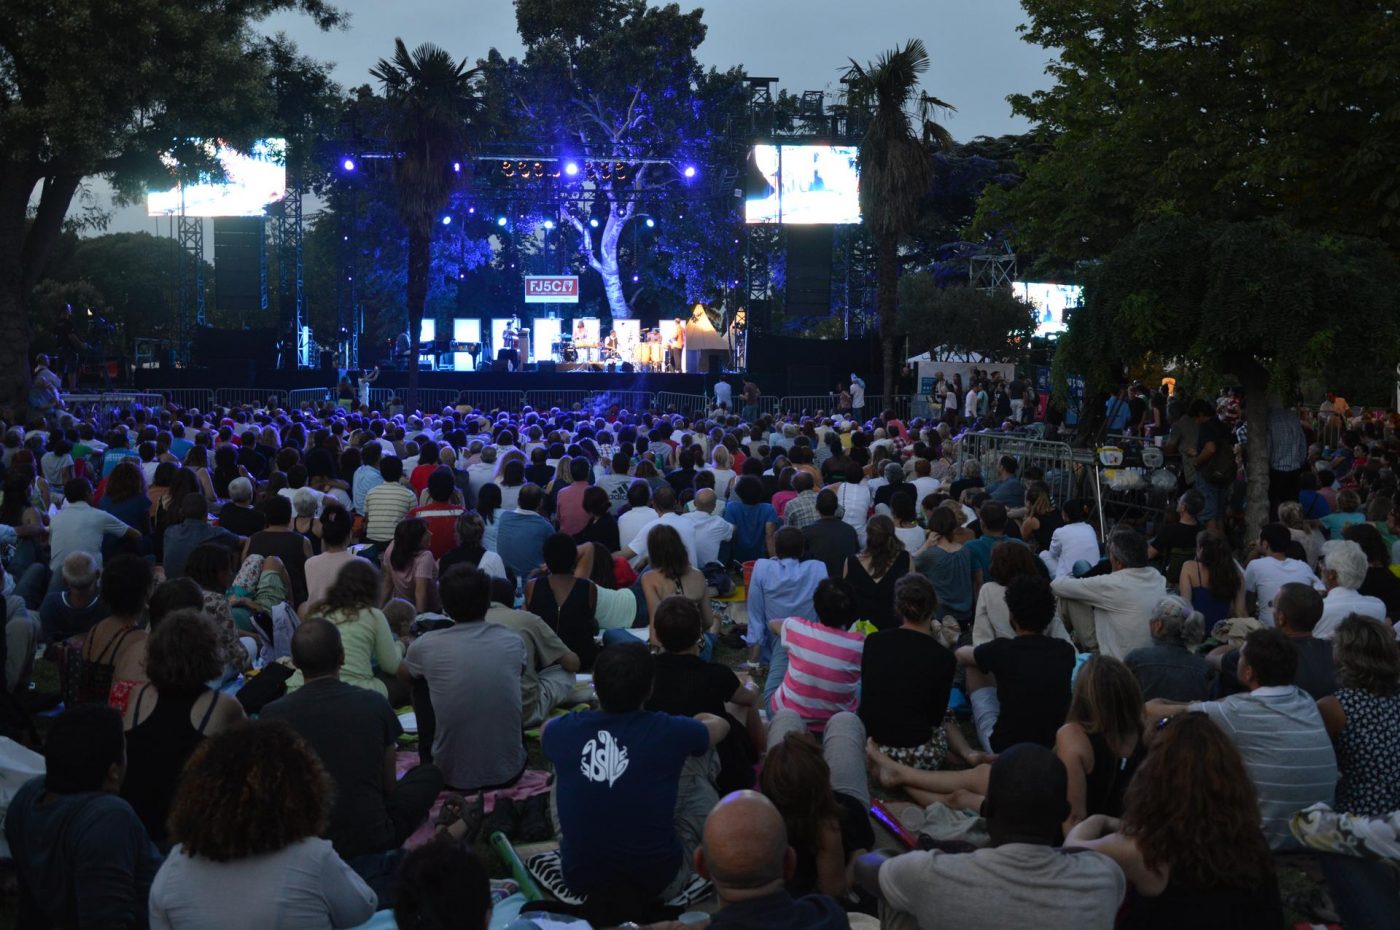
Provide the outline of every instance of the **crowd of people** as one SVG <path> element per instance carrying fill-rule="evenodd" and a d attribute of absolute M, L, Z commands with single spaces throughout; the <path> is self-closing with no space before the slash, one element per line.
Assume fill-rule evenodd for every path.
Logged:
<path fill-rule="evenodd" d="M 12 736 L 43 697 L 31 689 L 37 654 L 56 663 L 63 709 L 45 735 L 45 771 L 11 798 L 3 827 L 18 874 L 22 914 L 33 926 L 352 927 L 391 907 L 401 927 L 488 926 L 492 901 L 471 843 L 494 823 L 519 840 L 558 840 L 560 881 L 595 926 L 673 920 L 685 890 L 708 880 L 718 900 L 712 927 L 1002 926 L 1033 919 L 1053 927 L 1280 927 L 1279 856 L 1317 850 L 1344 927 L 1395 926 L 1400 815 L 1400 541 L 1395 436 L 1381 420 L 1347 422 L 1334 445 L 1289 411 L 1270 421 L 1271 520 L 1240 556 L 1223 517 L 1248 443 L 1210 401 L 1166 404 L 1158 435 L 1183 460 L 1181 486 L 1167 519 L 1099 536 L 1096 512 L 1014 455 L 968 458 L 954 424 L 865 411 L 856 376 L 834 410 L 770 415 L 720 399 L 702 414 L 593 409 L 446 410 L 386 417 L 365 407 L 122 410 L 102 424 L 61 413 L 3 431 L 0 543 L 6 547 L 4 673 Z M 528 777 L 532 746 L 552 770 L 552 793 L 484 812 L 481 800 Z M 877 849 L 872 789 L 921 840 L 916 851 Z M 974 380 L 968 415 L 1030 414 L 999 378 L 984 402 Z M 397 752 L 407 706 L 417 721 L 417 758 Z M 433 840 L 404 845 L 432 817 Z"/>

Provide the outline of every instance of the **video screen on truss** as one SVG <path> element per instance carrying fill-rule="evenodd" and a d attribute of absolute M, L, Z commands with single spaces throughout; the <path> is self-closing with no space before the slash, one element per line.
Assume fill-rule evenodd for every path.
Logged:
<path fill-rule="evenodd" d="M 746 222 L 751 224 L 774 223 L 797 225 L 857 224 L 861 222 L 858 175 L 858 148 L 853 146 L 803 145 L 761 145 L 751 148 L 746 164 Z"/>
<path fill-rule="evenodd" d="M 219 141 L 207 142 L 208 149 L 215 154 L 227 177 L 220 181 L 202 179 L 183 187 L 183 213 L 192 217 L 245 217 L 262 216 L 267 205 L 279 202 L 286 197 L 285 139 L 271 138 L 255 141 L 248 152 L 239 152 Z M 164 190 L 148 190 L 147 207 L 149 216 L 166 216 L 181 214 L 182 186 L 174 180 L 179 168 L 173 158 L 164 158 L 172 176 L 172 187 Z"/>
<path fill-rule="evenodd" d="M 1015 282 L 1012 287 L 1015 294 L 1035 307 L 1036 325 L 1036 335 L 1044 337 L 1063 333 L 1066 328 L 1066 311 L 1082 306 L 1082 286 L 1042 282 Z"/>

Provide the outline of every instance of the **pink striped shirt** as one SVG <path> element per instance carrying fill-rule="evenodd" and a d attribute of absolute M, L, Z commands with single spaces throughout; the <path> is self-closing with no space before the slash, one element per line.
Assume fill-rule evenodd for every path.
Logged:
<path fill-rule="evenodd" d="M 821 731 L 831 716 L 840 711 L 854 711 L 857 707 L 864 634 L 836 629 L 798 617 L 789 617 L 782 622 L 782 640 L 787 650 L 789 663 L 783 682 L 773 696 L 774 709 L 793 709 L 815 731 Z"/>

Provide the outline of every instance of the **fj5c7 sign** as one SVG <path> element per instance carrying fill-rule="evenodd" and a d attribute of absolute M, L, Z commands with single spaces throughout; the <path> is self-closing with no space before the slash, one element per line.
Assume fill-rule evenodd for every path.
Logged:
<path fill-rule="evenodd" d="M 526 303 L 579 303 L 579 277 L 571 276 L 525 276 L 524 281 Z"/>

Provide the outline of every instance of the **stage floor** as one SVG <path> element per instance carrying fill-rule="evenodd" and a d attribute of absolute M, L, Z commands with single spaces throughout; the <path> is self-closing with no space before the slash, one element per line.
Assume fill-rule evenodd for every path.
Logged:
<path fill-rule="evenodd" d="M 426 372 L 420 372 L 419 387 L 426 390 L 518 391 L 523 392 L 556 391 L 615 391 L 706 395 L 709 381 L 705 375 L 678 373 L 614 373 L 590 371 L 548 372 L 529 371 L 521 372 Z M 258 369 L 249 377 L 237 378 L 237 374 L 208 369 L 193 368 L 164 371 L 159 369 L 139 369 L 134 373 L 137 390 L 165 388 L 252 388 L 260 390 L 291 390 L 322 387 L 333 388 L 338 382 L 338 372 L 313 369 L 286 371 Z M 400 390 L 407 388 L 408 371 L 383 370 L 374 387 Z"/>

